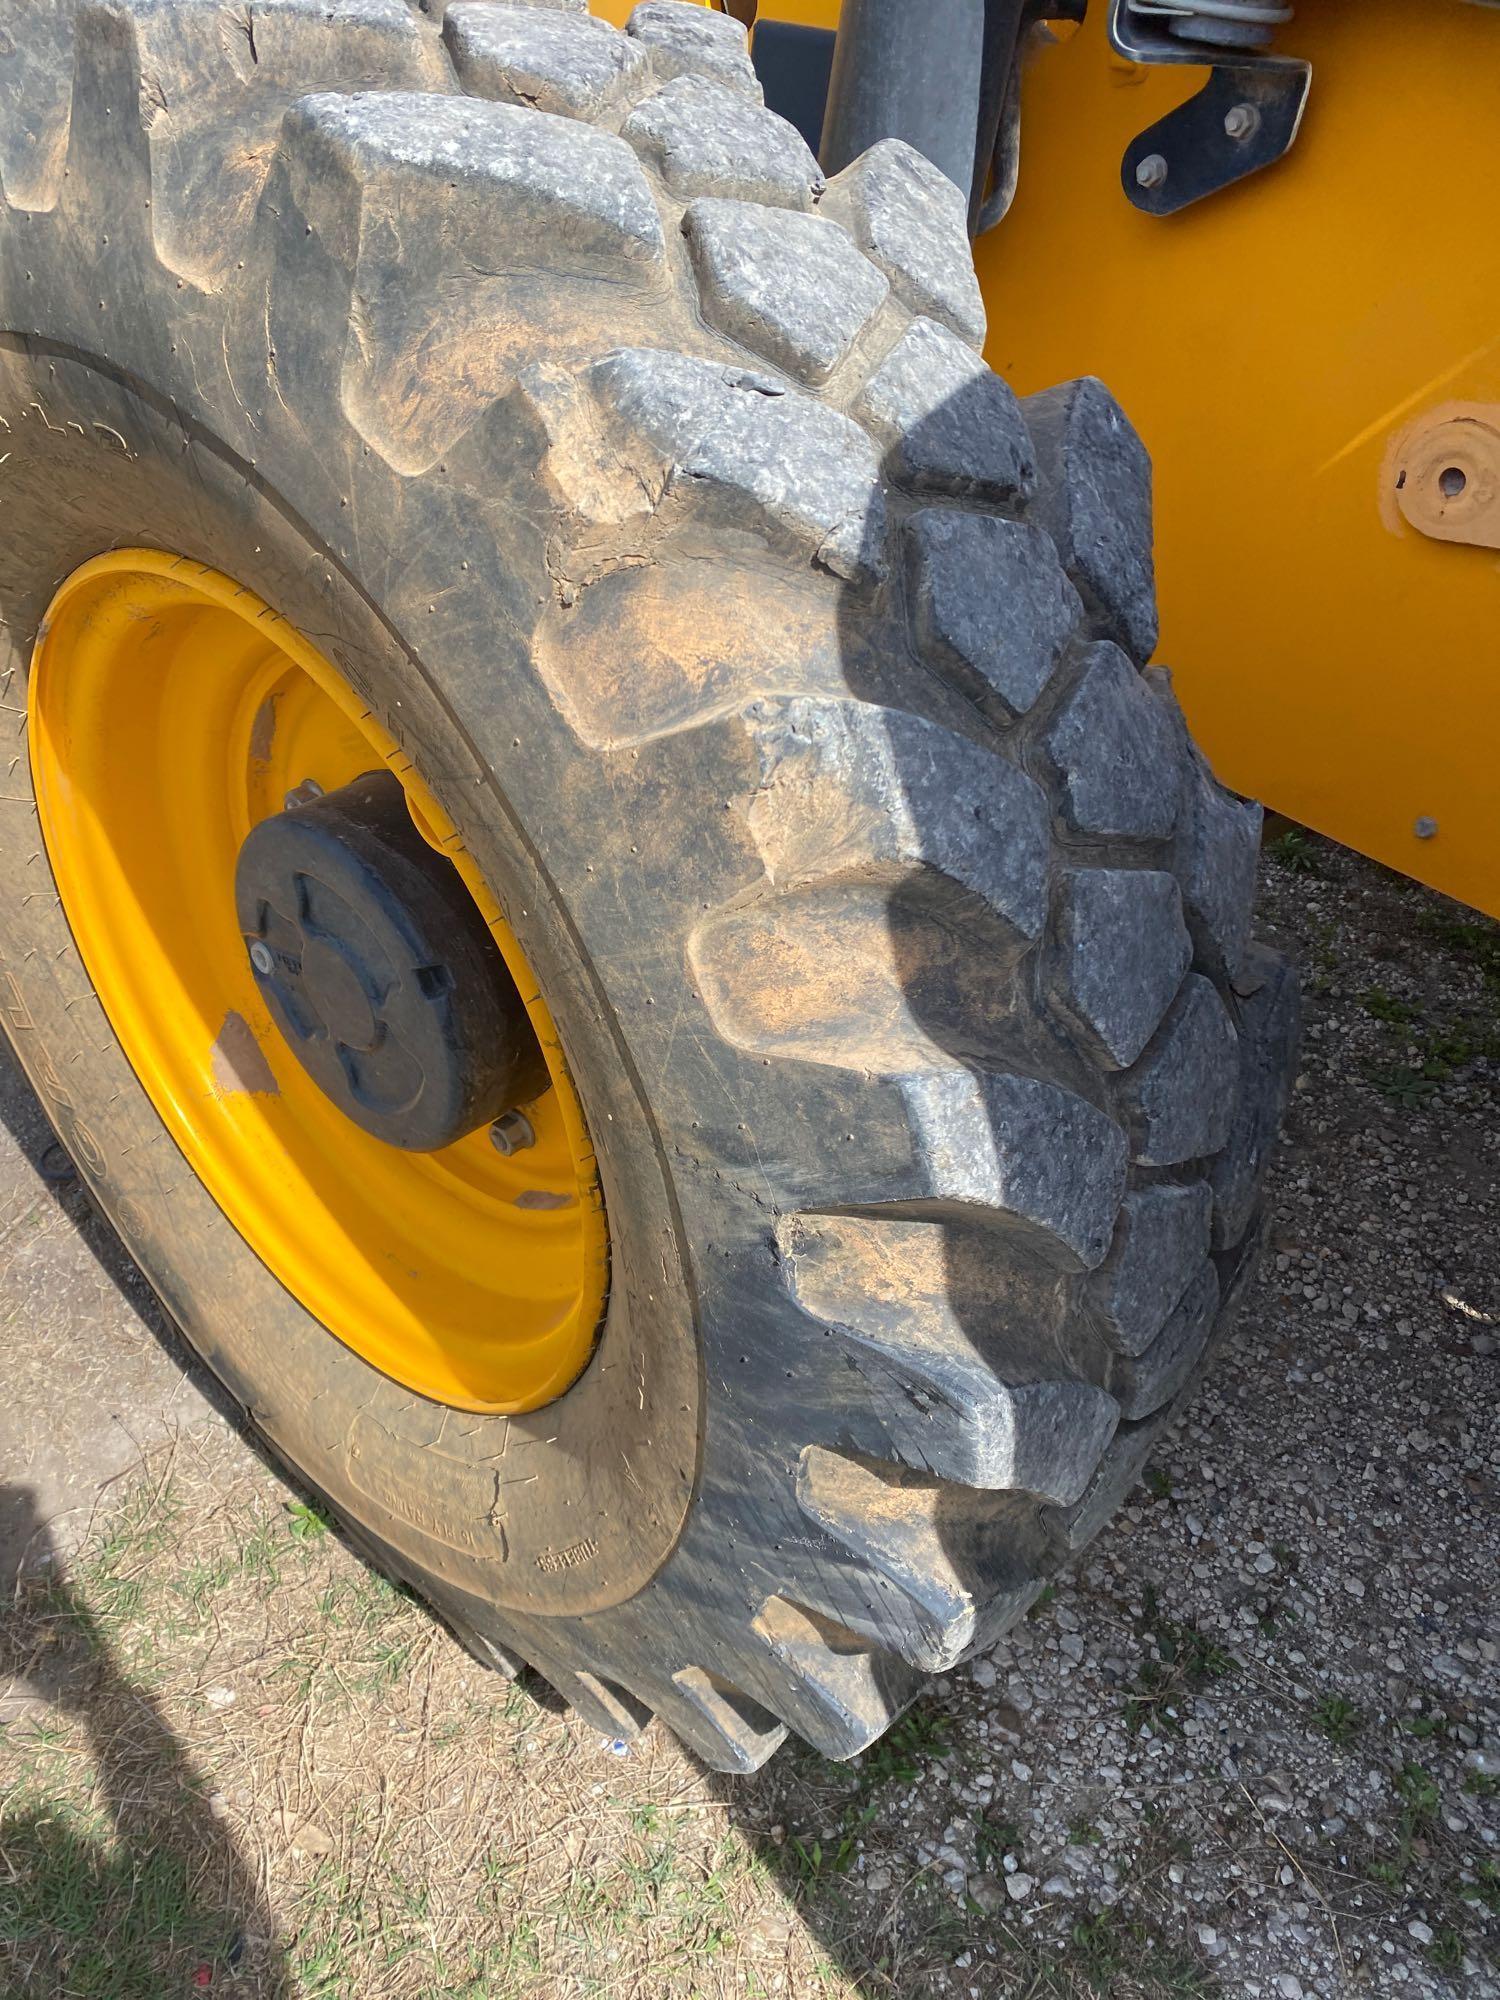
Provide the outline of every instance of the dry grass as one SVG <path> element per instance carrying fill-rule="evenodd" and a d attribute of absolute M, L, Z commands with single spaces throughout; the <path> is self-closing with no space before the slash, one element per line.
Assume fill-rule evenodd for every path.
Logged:
<path fill-rule="evenodd" d="M 621 1757 L 527 1685 L 513 1685 L 473 1664 L 408 1595 L 372 1572 L 233 1437 L 209 1432 L 156 1455 L 95 1522 L 79 1555 L 24 1584 L 0 1631 L 0 1796 L 0 1992 L 9 2000 L 149 2000 L 204 1991 L 275 2000 L 535 2000 L 596 1994 L 647 1999 L 956 1994 L 1198 1993 L 1129 1937 L 1088 1928 L 1067 1960 L 1046 1959 L 999 1915 L 960 1911 L 928 1872 L 898 1865 L 888 1890 L 872 1897 L 859 1874 L 911 1840 L 895 1823 L 902 1804 L 958 1757 L 939 1712 L 923 1705 L 856 1767 L 835 1767 L 795 1744 L 756 1780 L 735 1785 L 707 1773 L 658 1729 Z"/>
<path fill-rule="evenodd" d="M 833 1968 L 793 1906 L 812 1895 L 788 1838 L 758 1842 L 726 1788 L 656 1730 L 623 1759 L 570 1719 L 471 1662 L 407 1595 L 364 1567 L 318 1517 L 229 1439 L 207 1437 L 162 1453 L 95 1529 L 71 1566 L 23 1585 L 0 1643 L 0 1686 L 33 1691 L 0 1728 L 0 1991 L 32 2000 L 148 2000 L 202 1989 L 313 2000 L 436 2000 L 436 1996 L 850 1994 L 859 1982 Z"/>

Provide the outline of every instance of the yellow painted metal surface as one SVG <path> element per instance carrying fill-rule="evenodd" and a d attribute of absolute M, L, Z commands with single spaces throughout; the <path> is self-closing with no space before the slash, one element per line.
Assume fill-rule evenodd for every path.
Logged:
<path fill-rule="evenodd" d="M 1192 724 L 1223 777 L 1286 813 L 1468 902 L 1500 914 L 1500 648 L 1500 557 L 1493 551 L 1429 539 L 1402 519 L 1393 488 L 1402 432 L 1444 404 L 1500 402 L 1500 288 L 1495 251 L 1494 190 L 1500 183 L 1500 13 L 1452 0 L 1304 0 L 1282 45 L 1313 60 L 1313 90 L 1300 139 L 1280 164 L 1165 221 L 1139 216 L 1119 190 L 1119 159 L 1129 139 L 1197 87 L 1202 72 L 1130 69 L 1108 52 L 1100 4 L 1075 39 L 1036 56 L 1024 85 L 1021 187 L 1011 217 L 979 247 L 993 362 L 1023 393 L 1083 372 L 1106 378 L 1142 432 L 1155 459 L 1163 645 Z"/>
<path fill-rule="evenodd" d="M 447 815 L 408 759 L 319 652 L 252 594 L 215 572 L 157 551 L 134 549 L 90 561 L 64 582 L 41 629 L 29 686 L 29 743 L 42 831 L 66 915 L 110 1025 L 168 1130 L 236 1227 L 290 1292 L 339 1339 L 406 1386 L 456 1408 L 516 1412 L 546 1403 L 576 1379 L 590 1353 L 606 1294 L 608 1244 L 592 1149 L 555 1029 L 520 947 Z M 316 1086 L 272 1023 L 250 971 L 234 905 L 234 865 L 246 833 L 310 777 L 326 792 L 385 762 L 401 780 L 418 828 L 458 866 L 524 998 L 547 1061 L 552 1086 L 527 1108 L 537 1145 L 504 1158 L 483 1130 L 429 1156 L 402 1152 L 359 1130 Z"/>

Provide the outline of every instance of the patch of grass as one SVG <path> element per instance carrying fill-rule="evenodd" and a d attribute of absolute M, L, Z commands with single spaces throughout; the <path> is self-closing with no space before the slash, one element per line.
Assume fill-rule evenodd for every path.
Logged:
<path fill-rule="evenodd" d="M 286 1511 L 290 1533 L 295 1540 L 305 1541 L 317 1538 L 330 1532 L 332 1525 L 331 1518 L 314 1504 L 300 1500 L 293 1500 L 286 1503 Z"/>
<path fill-rule="evenodd" d="M 1146 1925 L 1123 1918 L 1114 1908 L 1080 1920 L 1072 1928 L 1065 1970 L 1082 1980 L 1091 1991 L 1102 1996 L 1145 1990 L 1166 2000 L 1194 2000 L 1212 1991 L 1207 1976 L 1195 1962 L 1155 1940 Z"/>
<path fill-rule="evenodd" d="M 1292 874 L 1315 876 L 1322 874 L 1321 860 L 1314 837 L 1304 829 L 1293 826 L 1266 844 L 1265 852 L 1280 866 Z"/>
<path fill-rule="evenodd" d="M 1462 1938 L 1456 1929 L 1448 1927 L 1437 1932 L 1428 1950 L 1434 1965 L 1446 1972 L 1456 1973 L 1461 1970 L 1465 1953 Z"/>
<path fill-rule="evenodd" d="M 1429 1826 L 1436 1816 L 1440 1803 L 1439 1789 L 1431 1774 L 1418 1764 L 1408 1761 L 1403 1766 L 1395 1781 L 1396 1793 L 1401 1802 L 1400 1822 L 1404 1838 L 1422 1831 Z"/>
<path fill-rule="evenodd" d="M 1479 1058 L 1500 1059 L 1500 1026 L 1495 1022 L 1460 1014 L 1421 1029 L 1417 1012 L 1377 987 L 1365 996 L 1366 1010 L 1403 1034 L 1410 1052 L 1407 1061 L 1396 1065 L 1376 1066 L 1369 1071 L 1370 1080 L 1393 1102 L 1410 1105 L 1425 1101 Z"/>
<path fill-rule="evenodd" d="M 1372 1018 L 1391 1025 L 1405 1026 L 1416 1018 L 1415 1011 L 1409 1004 L 1377 985 L 1367 990 L 1363 997 L 1363 1008 Z"/>
<path fill-rule="evenodd" d="M 226 1966 L 234 1943 L 234 1920 L 198 1891 L 199 1859 L 168 1841 L 121 1842 L 109 1815 L 71 1800 L 16 1790 L 0 1802 L 0 1961 L 23 1964 L 44 1958 L 56 1991 L 76 2000 L 159 2000 L 164 1992 L 188 1991 L 188 1980 L 198 1965 Z"/>
<path fill-rule="evenodd" d="M 866 1791 L 892 1783 L 914 1784 L 920 1776 L 924 1760 L 945 1755 L 951 1747 L 948 1726 L 941 1714 L 925 1704 L 910 1709 L 879 1741 L 863 1754 L 857 1767 L 860 1785 Z"/>
<path fill-rule="evenodd" d="M 1319 1701 L 1313 1711 L 1313 1724 L 1333 1742 L 1340 1745 L 1346 1744 L 1357 1735 L 1363 1720 L 1362 1712 L 1342 1696 L 1330 1695 Z"/>
<path fill-rule="evenodd" d="M 107 1517 L 75 1563 L 0 1612 L 0 1666 L 57 1661 L 52 1680 L 70 1699 L 0 1734 L 0 1995 L 18 2000 L 169 2000 L 207 1989 L 324 2000 L 543 2000 L 562 1992 L 604 2000 L 637 1990 L 659 2000 L 776 1992 L 852 2000 L 868 1975 L 877 1990 L 920 1991 L 966 1944 L 966 1920 L 942 1889 L 901 1881 L 899 1935 L 870 1927 L 853 1881 L 864 1847 L 885 1848 L 880 1784 L 905 1775 L 944 1791 L 932 1760 L 952 1755 L 948 1720 L 923 1707 L 908 1714 L 862 1774 L 812 1758 L 786 1765 L 789 1793 L 828 1792 L 823 1816 L 787 1813 L 814 1876 L 804 1921 L 788 1905 L 798 1852 L 747 1847 L 697 1769 L 658 1731 L 623 1761 L 599 1760 L 593 1738 L 501 1678 L 482 1675 L 399 1589 L 365 1571 L 341 1537 L 226 1442 L 177 1454 L 180 1496 L 152 1476 Z M 170 1633 L 144 1682 L 145 1641 Z"/>
<path fill-rule="evenodd" d="M 239 1551 L 239 1566 L 242 1579 L 249 1583 L 274 1587 L 280 1583 L 281 1578 L 278 1558 L 284 1545 L 275 1519 L 267 1516 L 259 1520 L 242 1542 Z"/>
<path fill-rule="evenodd" d="M 1476 1882 L 1460 1890 L 1460 1900 L 1481 1904 L 1493 1916 L 1500 1917 L 1500 1864 L 1486 1860 L 1478 1863 L 1474 1870 Z"/>
<path fill-rule="evenodd" d="M 1474 961 L 1488 980 L 1500 985 L 1500 926 L 1482 918 L 1452 918 L 1438 911 L 1424 910 L 1419 917 L 1419 928 L 1423 935 L 1444 948 Z"/>
<path fill-rule="evenodd" d="M 1146 1587 L 1143 1632 L 1153 1651 L 1142 1663 L 1125 1704 L 1125 1719 L 1128 1732 L 1180 1731 L 1182 1718 L 1177 1709 L 1182 1700 L 1202 1686 L 1235 1670 L 1235 1661 L 1223 1647 L 1191 1623 L 1173 1620 L 1162 1614 L 1154 1590 Z"/>
<path fill-rule="evenodd" d="M 997 1816 L 993 1807 L 981 1813 L 975 1821 L 976 1855 L 981 1868 L 991 1872 L 997 1871 L 1007 1853 L 1020 1853 L 1020 1831 L 1015 1823 Z"/>

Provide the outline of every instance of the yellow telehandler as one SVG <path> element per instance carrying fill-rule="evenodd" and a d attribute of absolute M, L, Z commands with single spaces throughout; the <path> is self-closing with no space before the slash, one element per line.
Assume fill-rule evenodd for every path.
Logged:
<path fill-rule="evenodd" d="M 1262 817 L 1244 792 L 1476 904 L 1500 904 L 1479 604 L 1500 547 L 1500 433 L 1482 203 L 1500 19 L 1478 4 L 1243 0 L 598 0 L 0 0 L 0 706 L 14 724 L 1 805 L 0 1009 L 21 1062 L 92 1191 L 188 1338 L 296 1478 L 489 1665 L 533 1668 L 611 1738 L 657 1714 L 715 1768 L 753 1770 L 791 1729 L 836 1758 L 873 1742 L 931 1674 L 989 1647 L 1119 1504 L 1231 1320 L 1257 1255 L 1262 1183 L 1296 1057 L 1296 978 L 1250 931 Z"/>

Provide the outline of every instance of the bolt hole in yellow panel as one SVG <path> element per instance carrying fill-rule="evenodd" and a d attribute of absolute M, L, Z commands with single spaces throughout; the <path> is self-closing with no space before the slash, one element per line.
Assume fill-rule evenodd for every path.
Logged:
<path fill-rule="evenodd" d="M 1128 66 L 1107 48 L 1105 0 L 1094 0 L 1083 28 L 1034 53 L 1024 83 L 1020 189 L 1012 212 L 977 253 L 991 322 L 987 358 L 1024 394 L 1079 373 L 1103 376 L 1141 429 L 1156 462 L 1162 646 L 1195 729 L 1224 779 L 1295 818 L 1476 906 L 1500 915 L 1499 500 L 1480 508 L 1470 493 L 1405 495 L 1401 474 L 1440 480 L 1443 426 L 1465 417 L 1500 430 L 1500 269 L 1494 208 L 1500 177 L 1500 9 L 1459 0 L 1303 0 L 1277 47 L 1313 61 L 1313 87 L 1300 138 L 1283 162 L 1167 220 L 1140 216 L 1120 190 L 1119 161 L 1130 139 L 1199 88 L 1203 71 Z M 763 0 L 759 17 L 833 26 L 832 0 Z M 1500 465 L 1488 438 L 1469 433 L 1484 466 Z M 629 5 L 595 7 L 623 20 Z"/>

